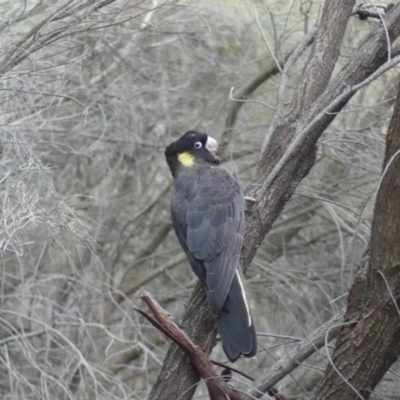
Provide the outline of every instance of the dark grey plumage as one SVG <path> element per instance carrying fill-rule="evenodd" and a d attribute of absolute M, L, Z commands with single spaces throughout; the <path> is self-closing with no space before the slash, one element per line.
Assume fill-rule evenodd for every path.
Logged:
<path fill-rule="evenodd" d="M 238 269 L 244 231 L 244 199 L 240 186 L 232 175 L 225 169 L 218 165 L 218 160 L 207 149 L 208 135 L 198 132 L 190 131 L 166 148 L 165 155 L 175 180 L 171 201 L 171 209 L 172 221 L 179 241 L 187 256 L 193 270 L 205 287 L 211 311 L 216 316 L 218 329 L 226 355 L 232 362 L 242 354 L 248 357 L 254 356 L 257 351 L 256 335 Z M 195 143 L 201 142 L 201 148 L 195 148 Z"/>

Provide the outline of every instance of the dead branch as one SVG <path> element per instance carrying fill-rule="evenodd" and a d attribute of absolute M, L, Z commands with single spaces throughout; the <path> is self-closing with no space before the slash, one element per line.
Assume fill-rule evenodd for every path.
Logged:
<path fill-rule="evenodd" d="M 382 19 L 383 15 L 378 12 L 378 8 L 381 8 L 387 14 L 394 5 L 393 3 L 389 3 L 387 6 L 377 5 L 376 6 L 373 4 L 368 2 L 364 2 L 354 7 L 352 15 L 356 15 L 358 16 L 360 20 L 366 20 L 369 18 L 378 19 Z M 375 11 L 371 11 L 372 8 Z"/>
<path fill-rule="evenodd" d="M 193 343 L 186 333 L 170 320 L 167 312 L 159 305 L 150 292 L 146 291 L 140 296 L 153 313 L 154 319 L 144 312 L 136 309 L 136 311 L 146 318 L 149 322 L 177 344 L 185 353 L 189 358 L 206 384 L 209 392 L 211 400 L 225 400 L 228 398 L 232 400 L 245 400 L 247 397 L 231 389 L 221 376 L 218 376 L 206 353 L 203 352 L 201 348 Z"/>

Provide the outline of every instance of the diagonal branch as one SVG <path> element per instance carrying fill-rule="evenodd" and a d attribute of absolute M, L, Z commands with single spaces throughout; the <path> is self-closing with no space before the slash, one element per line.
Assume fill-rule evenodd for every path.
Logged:
<path fill-rule="evenodd" d="M 340 49 L 349 18 L 350 18 L 355 2 L 354 0 L 343 0 L 338 3 L 333 1 L 326 1 L 323 10 L 320 24 L 313 49 L 310 55 L 304 71 L 303 76 L 295 96 L 292 101 L 290 113 L 293 117 L 301 114 L 313 104 L 324 90 L 328 84 L 340 53 Z"/>
<path fill-rule="evenodd" d="M 235 391 L 229 387 L 222 377 L 217 375 L 211 362 L 207 354 L 203 352 L 199 346 L 195 345 L 183 330 L 178 327 L 175 323 L 171 321 L 168 315 L 156 301 L 150 292 L 146 291 L 140 296 L 148 306 L 154 315 L 154 319 L 140 310 L 136 310 L 148 320 L 152 324 L 177 344 L 185 353 L 189 358 L 201 377 L 205 382 L 212 400 L 225 400 L 228 398 L 232 400 L 244 400 L 248 397 Z"/>
<path fill-rule="evenodd" d="M 317 141 L 325 130 L 360 87 L 363 81 L 369 82 L 368 78 L 376 71 L 387 62 L 388 46 L 385 27 L 381 24 L 376 27 L 353 55 L 347 64 L 329 84 L 324 91 L 308 109 L 303 109 L 296 119 L 290 114 L 280 121 L 267 139 L 267 145 L 261 159 L 253 184 L 245 194 L 258 200 L 249 209 L 243 255 L 243 263 L 244 269 L 249 265 L 259 245 L 297 186 L 313 166 L 315 161 Z M 400 2 L 386 15 L 385 24 L 392 42 L 400 35 Z M 393 68 L 398 59 L 389 65 Z M 380 73 L 385 72 L 385 67 L 381 68 Z"/>

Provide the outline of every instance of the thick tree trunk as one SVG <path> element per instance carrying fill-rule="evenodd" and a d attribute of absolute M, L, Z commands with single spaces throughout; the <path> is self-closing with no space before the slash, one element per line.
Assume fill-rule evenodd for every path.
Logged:
<path fill-rule="evenodd" d="M 333 354 L 333 363 L 329 365 L 321 386 L 316 396 L 316 400 L 369 399 L 372 392 L 383 376 L 400 355 L 400 86 L 387 136 L 387 145 L 382 178 L 375 205 L 369 252 L 359 270 L 348 298 L 348 306 L 345 317 L 346 324 L 342 330 Z"/>

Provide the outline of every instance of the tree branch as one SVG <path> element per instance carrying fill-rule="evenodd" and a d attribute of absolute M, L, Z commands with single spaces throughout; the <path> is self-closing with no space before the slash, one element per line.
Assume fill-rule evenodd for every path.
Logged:
<path fill-rule="evenodd" d="M 258 200 L 249 207 L 242 262 L 244 269 L 249 265 L 259 245 L 297 186 L 308 173 L 314 164 L 316 152 L 316 145 L 319 138 L 325 130 L 360 87 L 358 85 L 365 81 L 380 67 L 387 62 L 388 46 L 385 27 L 379 24 L 362 44 L 339 74 L 331 81 L 325 90 L 308 109 L 300 108 L 300 113 L 296 119 L 290 114 L 276 124 L 276 127 L 267 139 L 267 145 L 261 159 L 253 184 L 245 194 Z M 392 42 L 400 35 L 400 4 L 398 3 L 386 17 L 385 24 Z M 317 80 L 318 65 L 315 74 Z"/>
<path fill-rule="evenodd" d="M 345 31 L 356 0 L 341 0 L 340 5 L 336 2 L 326 1 L 323 10 L 320 24 L 313 49 L 310 55 L 304 71 L 303 76 L 297 91 L 297 95 L 293 98 L 290 113 L 293 117 L 304 113 L 304 111 L 310 107 L 325 89 L 330 79 L 340 53 L 340 49 Z"/>
<path fill-rule="evenodd" d="M 221 376 L 217 375 L 212 364 L 209 359 L 207 354 L 202 351 L 200 347 L 194 344 L 183 330 L 178 327 L 175 323 L 170 320 L 168 315 L 156 301 L 150 292 L 146 291 L 140 296 L 148 306 L 154 315 L 155 320 L 140 310 L 136 310 L 158 329 L 176 343 L 186 354 L 205 382 L 207 386 L 211 400 L 225 400 L 228 398 L 232 400 L 245 400 L 247 397 L 232 389 L 228 385 Z"/>

